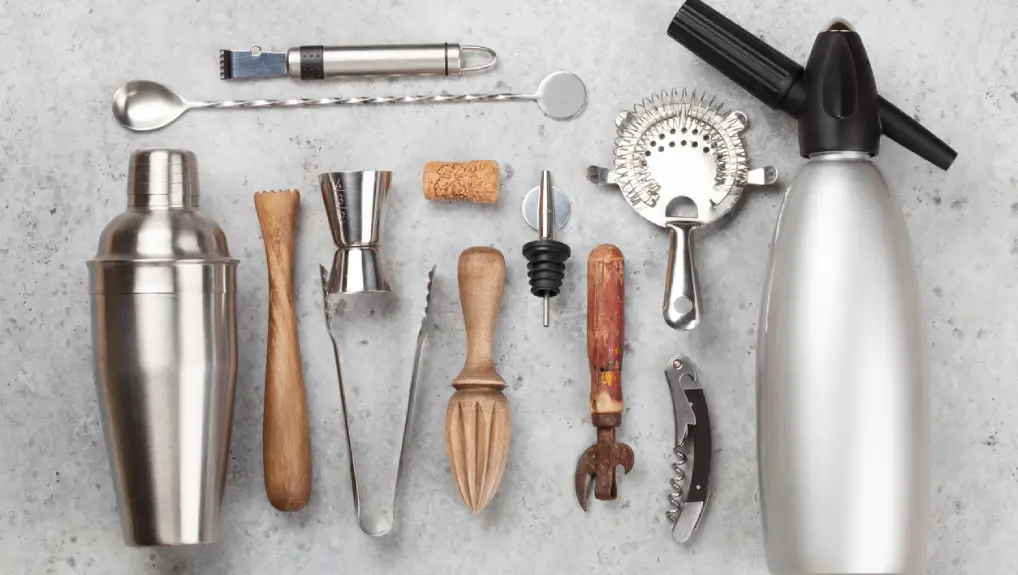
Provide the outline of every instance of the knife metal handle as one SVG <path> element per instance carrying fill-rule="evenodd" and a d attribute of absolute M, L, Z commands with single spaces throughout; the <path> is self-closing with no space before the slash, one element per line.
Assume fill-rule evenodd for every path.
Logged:
<path fill-rule="evenodd" d="M 304 46 L 289 49 L 286 56 L 287 72 L 289 76 L 306 80 L 333 77 L 368 76 L 401 76 L 452 75 L 486 70 L 496 65 L 498 56 L 490 48 L 449 43 L 428 44 L 376 45 L 352 46 Z M 480 65 L 472 66 L 465 65 L 465 53 L 478 52 L 488 56 L 488 61 Z"/>

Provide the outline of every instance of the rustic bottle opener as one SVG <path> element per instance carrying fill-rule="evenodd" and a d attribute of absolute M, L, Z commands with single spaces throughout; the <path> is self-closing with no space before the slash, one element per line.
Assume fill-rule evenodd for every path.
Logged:
<path fill-rule="evenodd" d="M 686 543 L 697 528 L 705 510 L 710 494 L 710 481 L 712 450 L 710 420 L 704 393 L 695 367 L 687 357 L 675 356 L 670 361 L 665 373 L 672 398 L 675 420 L 675 443 L 674 452 L 676 459 L 672 466 L 675 473 L 670 482 L 672 490 L 669 496 L 671 507 L 667 513 L 668 521 L 673 524 L 672 535 L 675 542 Z M 686 468 L 691 465 L 692 469 L 687 478 Z"/>
<path fill-rule="evenodd" d="M 588 257 L 588 274 L 587 345 L 591 379 L 590 407 L 592 424 L 597 428 L 597 442 L 580 456 L 575 475 L 575 487 L 580 506 L 587 511 L 590 487 L 593 481 L 595 498 L 602 500 L 614 500 L 617 496 L 616 466 L 622 466 L 627 474 L 634 466 L 634 453 L 628 445 L 615 442 L 615 428 L 621 424 L 623 408 L 621 381 L 624 338 L 624 258 L 622 252 L 614 245 L 603 244 L 596 247 Z"/>

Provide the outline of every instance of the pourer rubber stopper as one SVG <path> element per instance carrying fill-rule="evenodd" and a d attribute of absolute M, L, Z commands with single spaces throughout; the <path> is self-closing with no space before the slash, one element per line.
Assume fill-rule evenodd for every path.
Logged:
<path fill-rule="evenodd" d="M 549 326 L 550 299 L 560 293 L 565 273 L 565 263 L 572 253 L 568 245 L 554 239 L 555 209 L 552 193 L 551 173 L 545 170 L 542 174 L 539 202 L 539 220 L 538 225 L 539 239 L 523 245 L 523 254 L 528 260 L 528 273 L 532 294 L 545 300 L 543 312 L 545 326 Z"/>

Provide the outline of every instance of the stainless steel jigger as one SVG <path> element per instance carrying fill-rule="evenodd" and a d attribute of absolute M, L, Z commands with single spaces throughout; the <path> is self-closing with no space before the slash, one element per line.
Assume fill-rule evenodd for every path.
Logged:
<path fill-rule="evenodd" d="M 388 171 L 353 171 L 320 174 L 319 181 L 333 238 L 337 248 L 327 285 L 328 294 L 348 294 L 372 292 L 389 292 L 390 288 L 382 263 L 379 247 L 382 223 L 391 181 L 392 173 Z"/>

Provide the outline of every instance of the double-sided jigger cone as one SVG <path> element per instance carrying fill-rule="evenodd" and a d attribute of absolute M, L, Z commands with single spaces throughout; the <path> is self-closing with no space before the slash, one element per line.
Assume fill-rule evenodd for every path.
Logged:
<path fill-rule="evenodd" d="M 328 294 L 347 294 L 371 292 L 389 292 L 390 288 L 384 269 L 379 249 L 382 222 L 390 188 L 392 173 L 388 171 L 351 171 L 319 174 L 319 182 L 334 242 L 337 248 L 327 285 Z"/>

